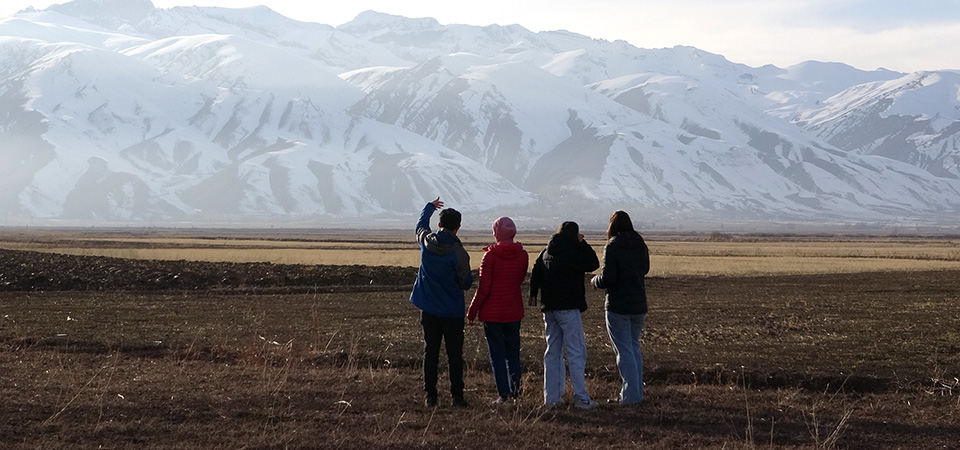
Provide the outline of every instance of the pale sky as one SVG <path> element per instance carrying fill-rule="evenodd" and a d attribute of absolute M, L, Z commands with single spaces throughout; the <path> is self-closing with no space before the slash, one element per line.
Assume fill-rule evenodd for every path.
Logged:
<path fill-rule="evenodd" d="M 658 48 L 685 45 L 725 56 L 728 60 L 757 67 L 768 63 L 783 67 L 809 60 L 846 63 L 864 70 L 883 68 L 905 72 L 924 70 L 960 69 L 960 0 L 723 0 L 491 0 L 464 2 L 445 0 L 351 0 L 306 2 L 302 0 L 152 0 L 157 8 L 180 6 L 217 6 L 235 8 L 264 5 L 292 19 L 338 26 L 349 21 L 362 11 L 371 10 L 413 18 L 433 17 L 442 24 L 499 25 L 519 24 L 532 31 L 566 30 L 605 40 L 623 39 L 640 48 Z M 6 17 L 29 6 L 41 9 L 65 0 L 1 0 L 0 17 Z"/>

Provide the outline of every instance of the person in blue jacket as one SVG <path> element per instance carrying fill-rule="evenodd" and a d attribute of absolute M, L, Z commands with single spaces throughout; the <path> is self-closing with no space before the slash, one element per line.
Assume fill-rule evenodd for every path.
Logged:
<path fill-rule="evenodd" d="M 432 233 L 429 223 L 434 212 L 444 206 L 438 197 L 434 201 L 427 203 L 423 209 L 416 227 L 416 234 L 420 248 L 421 262 L 410 298 L 411 302 L 421 310 L 420 320 L 424 336 L 424 351 L 423 372 L 426 407 L 437 406 L 437 387 L 439 354 L 441 342 L 445 343 L 450 375 L 450 391 L 455 407 L 469 406 L 464 397 L 463 371 L 464 367 L 463 353 L 465 312 L 465 292 L 471 288 L 473 282 L 468 255 L 457 236 L 462 216 L 457 210 L 450 207 L 439 212 L 439 230 Z"/>

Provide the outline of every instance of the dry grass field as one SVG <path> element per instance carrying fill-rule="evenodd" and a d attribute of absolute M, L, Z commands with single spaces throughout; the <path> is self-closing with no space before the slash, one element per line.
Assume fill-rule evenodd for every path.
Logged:
<path fill-rule="evenodd" d="M 914 271 L 952 269 L 960 270 L 960 237 L 840 237 L 834 236 L 768 237 L 715 235 L 696 237 L 687 236 L 655 235 L 646 237 L 651 250 L 651 277 L 664 277 L 690 275 L 709 276 L 750 276 L 784 274 L 847 273 L 878 271 Z M 262 234 L 225 231 L 199 237 L 190 235 L 197 231 L 170 231 L 163 233 L 126 231 L 91 235 L 62 232 L 0 232 L 0 248 L 32 250 L 74 255 L 101 256 L 142 260 L 233 262 L 264 262 L 282 264 L 326 265 L 349 264 L 372 266 L 417 266 L 419 262 L 416 244 L 411 237 L 399 232 L 365 232 L 359 235 L 343 231 L 334 233 L 302 232 L 265 238 Z M 491 236 L 465 232 L 462 237 L 476 269 L 482 256 L 482 248 L 492 242 Z M 518 236 L 533 258 L 544 246 L 550 235 L 542 233 Z M 595 234 L 586 236 L 598 252 L 602 252 L 604 236 Z"/>
<path fill-rule="evenodd" d="M 121 230 L 96 232 L 7 230 L 0 239 L 0 283 L 0 448 L 127 448 L 150 449 L 225 448 L 656 448 L 960 448 L 960 238 L 912 237 L 848 237 L 648 236 L 655 271 L 648 280 L 651 310 L 644 336 L 646 403 L 636 408 L 605 406 L 593 411 L 542 407 L 543 324 L 538 311 L 528 307 L 522 330 L 526 388 L 521 403 L 504 409 L 487 406 L 495 393 L 481 327 L 467 327 L 467 409 L 423 406 L 420 382 L 421 341 L 416 309 L 407 301 L 416 265 L 416 247 L 408 235 L 382 233 L 137 231 Z M 600 401 L 615 395 L 620 384 L 604 325 L 602 292 L 590 291 L 583 323 L 588 341 L 587 388 Z M 487 236 L 465 235 L 476 265 Z M 532 253 L 542 248 L 546 235 L 523 240 Z M 600 252 L 602 238 L 587 236 Z"/>

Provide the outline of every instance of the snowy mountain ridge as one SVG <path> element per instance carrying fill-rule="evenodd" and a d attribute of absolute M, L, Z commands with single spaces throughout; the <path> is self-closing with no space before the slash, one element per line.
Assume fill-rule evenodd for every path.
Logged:
<path fill-rule="evenodd" d="M 566 32 L 531 32 L 518 25 L 475 27 L 368 12 L 339 27 L 290 20 L 266 8 L 155 8 L 149 0 L 78 0 L 41 11 L 31 10 L 0 20 L 0 164 L 11 169 L 0 181 L 0 216 L 11 222 L 44 219 L 120 222 L 233 222 L 306 221 L 327 223 L 406 216 L 439 194 L 449 205 L 487 217 L 510 213 L 547 226 L 562 217 L 598 223 L 615 208 L 628 209 L 650 226 L 672 226 L 682 221 L 879 222 L 894 220 L 952 223 L 960 210 L 960 97 L 960 73 L 949 71 L 902 74 L 884 70 L 862 71 L 842 64 L 810 62 L 787 68 L 746 66 L 694 48 L 642 49 L 622 41 L 610 42 Z"/>

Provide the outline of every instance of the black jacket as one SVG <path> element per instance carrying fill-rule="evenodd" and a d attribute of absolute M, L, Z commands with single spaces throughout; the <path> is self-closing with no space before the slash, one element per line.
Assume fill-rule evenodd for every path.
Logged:
<path fill-rule="evenodd" d="M 587 309 L 585 294 L 585 273 L 595 271 L 600 264 L 596 253 L 586 241 L 578 241 L 576 236 L 558 233 L 553 235 L 546 247 L 539 255 L 532 270 L 530 282 L 530 295 L 535 298 L 541 291 L 541 311 L 578 309 L 582 312 Z"/>
<path fill-rule="evenodd" d="M 621 233 L 609 240 L 605 248 L 601 273 L 592 279 L 593 286 L 606 289 L 606 310 L 617 314 L 647 314 L 647 302 L 645 290 L 644 277 L 649 271 L 649 254 L 647 246 L 640 235 L 636 233 Z"/>

